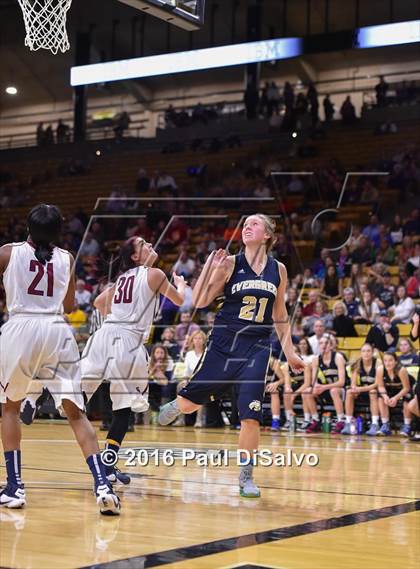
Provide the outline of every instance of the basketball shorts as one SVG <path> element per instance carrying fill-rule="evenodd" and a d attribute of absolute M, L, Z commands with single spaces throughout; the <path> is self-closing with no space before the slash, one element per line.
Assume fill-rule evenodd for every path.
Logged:
<path fill-rule="evenodd" d="M 401 390 L 400 387 L 395 387 L 385 386 L 388 397 L 391 398 L 398 394 Z M 405 402 L 409 402 L 414 397 L 413 390 L 413 386 L 411 386 L 411 388 L 409 392 L 401 398 Z"/>
<path fill-rule="evenodd" d="M 110 394 L 113 411 L 131 407 L 135 412 L 142 412 L 148 410 L 148 361 L 149 357 L 140 335 L 130 330 L 111 324 L 104 324 L 89 340 L 82 354 L 81 363 L 82 388 L 89 401 L 102 382 L 106 380 L 110 382 Z"/>
<path fill-rule="evenodd" d="M 334 403 L 331 394 L 331 390 L 326 390 L 317 397 L 318 401 L 322 402 L 325 405 L 333 405 Z M 340 392 L 341 399 L 344 400 L 344 388 L 337 388 Z"/>
<path fill-rule="evenodd" d="M 356 394 L 355 395 L 355 400 L 356 404 L 368 406 L 370 405 L 370 393 L 372 393 L 372 391 L 371 392 L 363 392 Z M 376 395 L 378 393 L 376 389 L 373 391 Z M 361 385 L 362 388 L 366 385 Z"/>
<path fill-rule="evenodd" d="M 264 398 L 265 385 L 271 350 L 270 344 L 266 341 L 250 336 L 230 335 L 219 335 L 215 336 L 211 335 L 208 341 L 205 351 L 196 367 L 189 383 L 178 394 L 198 405 L 220 398 L 234 387 L 240 420 L 253 419 L 262 422 L 262 409 Z"/>
<path fill-rule="evenodd" d="M 14 402 L 24 399 L 27 393 L 35 388 L 35 381 L 48 389 L 54 400 L 57 409 L 62 410 L 61 404 L 63 399 L 70 400 L 81 409 L 85 408 L 80 383 L 80 361 L 78 348 L 72 330 L 62 317 L 56 316 L 36 316 L 14 315 L 2 328 L 2 333 L 0 337 L 0 401 L 5 402 L 7 398 Z"/>

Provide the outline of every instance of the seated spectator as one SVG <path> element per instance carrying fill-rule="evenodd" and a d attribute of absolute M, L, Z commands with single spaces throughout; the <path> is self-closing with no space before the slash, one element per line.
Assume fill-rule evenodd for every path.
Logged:
<path fill-rule="evenodd" d="M 398 351 L 400 352 L 399 361 L 402 366 L 407 367 L 414 366 L 418 366 L 420 362 L 419 357 L 414 346 L 408 338 L 400 338 L 398 346 Z"/>
<path fill-rule="evenodd" d="M 188 382 L 192 377 L 195 369 L 204 352 L 206 341 L 206 335 L 203 331 L 199 330 L 192 333 L 189 340 L 187 351 L 184 361 L 185 367 L 185 375 Z M 197 413 L 197 415 L 194 427 L 199 428 L 203 427 L 205 422 L 204 417 L 204 407 L 201 407 Z"/>
<path fill-rule="evenodd" d="M 408 219 L 404 224 L 403 229 L 404 235 L 412 235 L 412 236 L 420 234 L 420 208 L 412 210 Z"/>
<path fill-rule="evenodd" d="M 402 323 L 407 325 L 410 321 L 415 311 L 415 305 L 413 299 L 407 295 L 406 288 L 402 284 L 397 287 L 395 303 L 391 306 L 390 310 L 393 314 L 391 321 L 394 324 Z"/>
<path fill-rule="evenodd" d="M 360 244 L 352 253 L 352 259 L 353 263 L 356 263 L 364 265 L 370 265 L 374 262 L 375 258 L 375 252 L 373 247 L 369 240 L 366 236 L 362 236 Z"/>
<path fill-rule="evenodd" d="M 302 303 L 299 299 L 298 292 L 296 288 L 290 287 L 287 292 L 287 299 L 285 305 L 289 316 L 293 316 L 294 313 L 298 305 L 302 308 Z"/>
<path fill-rule="evenodd" d="M 390 234 L 391 240 L 394 245 L 400 244 L 402 242 L 403 238 L 403 227 L 400 214 L 396 214 L 394 218 L 393 222 L 390 228 Z"/>
<path fill-rule="evenodd" d="M 178 360 L 180 354 L 180 350 L 178 345 L 175 339 L 175 327 L 166 327 L 163 331 L 161 338 L 161 343 L 167 350 L 169 355 L 174 361 Z"/>
<path fill-rule="evenodd" d="M 313 330 L 314 334 L 307 339 L 311 347 L 312 352 L 315 356 L 320 354 L 320 347 L 319 343 L 325 332 L 325 328 L 324 324 L 322 320 L 316 320 L 313 326 Z"/>
<path fill-rule="evenodd" d="M 319 299 L 319 291 L 315 289 L 313 289 L 309 291 L 308 296 L 308 303 L 304 306 L 303 311 L 303 315 L 307 317 L 309 317 L 313 315 L 315 311 L 315 306 Z"/>
<path fill-rule="evenodd" d="M 386 239 L 381 239 L 378 251 L 377 250 L 376 261 L 383 263 L 386 265 L 394 265 L 396 258 L 396 252 L 395 250 Z"/>
<path fill-rule="evenodd" d="M 412 239 L 409 235 L 405 235 L 403 238 L 402 245 L 399 251 L 399 255 L 398 262 L 403 265 L 407 263 L 409 258 L 411 258 L 414 254 L 414 248 L 413 244 Z"/>
<path fill-rule="evenodd" d="M 313 315 L 305 319 L 303 323 L 305 329 L 307 329 L 309 334 L 312 334 L 315 321 L 320 320 L 323 322 L 326 331 L 332 329 L 333 323 L 333 318 L 332 314 L 328 311 L 328 307 L 326 302 L 320 300 L 316 303 Z"/>
<path fill-rule="evenodd" d="M 414 251 L 412 256 L 408 258 L 407 263 L 407 271 L 414 271 L 420 268 L 420 242 L 417 242 L 414 247 Z"/>
<path fill-rule="evenodd" d="M 362 193 L 360 199 L 360 203 L 365 204 L 376 204 L 379 197 L 379 192 L 377 188 L 372 184 L 370 180 L 366 180 L 363 185 Z"/>
<path fill-rule="evenodd" d="M 171 193 L 176 196 L 177 194 L 178 187 L 176 183 L 174 178 L 166 172 L 163 172 L 156 177 L 152 182 L 150 188 L 158 190 L 158 192 L 162 192 L 167 191 Z"/>
<path fill-rule="evenodd" d="M 359 315 L 354 319 L 359 322 L 367 324 L 371 323 L 373 324 L 377 322 L 380 313 L 380 309 L 377 303 L 373 300 L 373 296 L 369 290 L 366 290 L 363 294 L 361 302 L 359 309 Z"/>
<path fill-rule="evenodd" d="M 75 294 L 76 303 L 78 304 L 80 309 L 88 313 L 91 309 L 91 301 L 92 293 L 86 289 L 86 284 L 84 280 L 78 279 L 76 283 L 76 287 Z"/>
<path fill-rule="evenodd" d="M 197 281 L 197 279 L 193 278 L 192 280 L 191 278 L 190 286 L 186 286 L 185 289 L 184 297 L 184 301 L 180 307 L 179 308 L 179 312 L 193 311 L 194 307 L 192 293 L 192 291 Z"/>
<path fill-rule="evenodd" d="M 187 250 L 183 250 L 173 268 L 173 270 L 176 274 L 184 276 L 185 279 L 189 279 L 193 274 L 196 268 L 196 264 L 194 260 L 189 256 Z"/>
<path fill-rule="evenodd" d="M 391 323 L 387 310 L 380 310 L 379 322 L 371 328 L 367 336 L 366 341 L 382 352 L 395 351 L 398 343 L 399 335 L 399 330 L 395 324 Z"/>
<path fill-rule="evenodd" d="M 150 187 L 150 180 L 145 169 L 141 168 L 140 168 L 137 175 L 136 188 L 137 192 L 140 193 L 145 193 L 149 191 Z"/>
<path fill-rule="evenodd" d="M 85 237 L 85 239 L 79 251 L 81 257 L 88 256 L 98 256 L 100 249 L 100 247 L 97 241 L 93 237 L 92 233 L 88 232 Z"/>
<path fill-rule="evenodd" d="M 418 298 L 420 295 L 420 271 L 418 270 L 416 271 L 412 271 L 409 277 L 407 273 L 407 278 L 401 281 L 406 283 L 406 287 L 407 295 L 412 298 Z"/>
<path fill-rule="evenodd" d="M 391 275 L 387 270 L 382 276 L 372 270 L 370 272 L 375 278 L 377 283 L 373 287 L 375 299 L 380 309 L 388 309 L 393 304 L 394 300 L 395 289 L 391 282 Z"/>
<path fill-rule="evenodd" d="M 342 296 L 343 290 L 342 279 L 338 277 L 337 271 L 335 265 L 329 265 L 325 276 L 322 281 L 321 288 L 321 295 L 328 298 L 337 298 Z"/>
<path fill-rule="evenodd" d="M 174 363 L 167 350 L 162 344 L 155 344 L 152 348 L 149 363 L 149 401 L 152 411 L 159 411 L 160 406 L 174 397 L 176 393 L 176 383 L 172 382 Z"/>
<path fill-rule="evenodd" d="M 303 324 L 303 312 L 302 305 L 298 302 L 295 306 L 294 312 L 290 315 L 291 321 L 291 332 L 293 341 L 297 341 L 302 338 L 303 338 L 305 334 Z"/>
<path fill-rule="evenodd" d="M 346 306 L 344 302 L 339 301 L 335 303 L 332 310 L 333 317 L 333 330 L 337 337 L 356 337 L 357 335 L 353 319 L 347 315 L 347 310 Z"/>
<path fill-rule="evenodd" d="M 176 217 L 172 220 L 166 235 L 166 241 L 170 243 L 172 246 L 176 246 L 188 239 L 188 229 L 184 222 L 180 218 Z"/>
<path fill-rule="evenodd" d="M 254 196 L 258 198 L 267 198 L 271 197 L 271 192 L 270 190 L 264 183 L 260 182 L 254 192 Z"/>
<path fill-rule="evenodd" d="M 180 323 L 176 326 L 175 331 L 175 339 L 180 349 L 183 350 L 185 346 L 193 332 L 200 330 L 200 327 L 192 321 L 192 315 L 190 311 L 187 311 L 180 314 Z"/>
<path fill-rule="evenodd" d="M 351 318 L 355 318 L 355 317 L 359 316 L 359 310 L 360 302 L 355 299 L 354 290 L 350 287 L 346 287 L 343 292 L 344 303 L 347 311 L 347 315 Z"/>

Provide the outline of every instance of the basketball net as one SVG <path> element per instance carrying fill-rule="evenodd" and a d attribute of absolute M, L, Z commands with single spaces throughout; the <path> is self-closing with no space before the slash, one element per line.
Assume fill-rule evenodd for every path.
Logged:
<path fill-rule="evenodd" d="M 39 49 L 46 49 L 51 51 L 55 55 L 59 50 L 63 53 L 67 51 L 70 47 L 66 27 L 66 20 L 67 12 L 71 5 L 72 0 L 18 0 L 23 13 L 26 31 L 25 44 L 31 51 L 35 51 Z"/>

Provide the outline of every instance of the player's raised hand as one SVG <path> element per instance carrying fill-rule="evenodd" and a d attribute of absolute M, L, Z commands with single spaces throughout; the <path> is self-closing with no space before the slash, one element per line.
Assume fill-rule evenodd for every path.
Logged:
<path fill-rule="evenodd" d="M 214 254 L 212 260 L 212 265 L 215 269 L 220 268 L 227 268 L 227 264 L 228 254 L 225 249 L 218 249 Z"/>
<path fill-rule="evenodd" d="M 292 354 L 287 357 L 287 359 L 288 363 L 292 370 L 296 373 L 303 371 L 305 368 L 305 364 L 303 360 L 296 354 Z"/>
<path fill-rule="evenodd" d="M 175 287 L 179 290 L 180 288 L 184 290 L 187 284 L 183 276 L 181 275 L 177 275 L 174 271 L 173 274 L 173 279 Z"/>

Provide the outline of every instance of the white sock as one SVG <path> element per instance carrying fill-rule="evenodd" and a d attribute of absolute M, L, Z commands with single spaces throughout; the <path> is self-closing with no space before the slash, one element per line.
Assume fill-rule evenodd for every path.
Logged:
<path fill-rule="evenodd" d="M 286 416 L 286 419 L 290 421 L 293 419 L 293 412 L 291 411 L 287 411 L 285 412 Z"/>
<path fill-rule="evenodd" d="M 378 425 L 379 423 L 379 416 L 373 416 L 372 414 L 372 424 L 374 425 Z"/>
<path fill-rule="evenodd" d="M 319 422 L 319 414 L 317 413 L 312 415 L 312 419 L 318 422 Z"/>
<path fill-rule="evenodd" d="M 274 420 L 280 420 L 280 415 L 274 415 L 273 413 L 272 418 Z"/>
<path fill-rule="evenodd" d="M 411 418 L 404 418 L 404 425 L 411 425 Z"/>
<path fill-rule="evenodd" d="M 347 423 L 351 423 L 353 420 L 353 416 L 350 416 L 346 415 L 346 421 Z"/>
<path fill-rule="evenodd" d="M 342 422 L 344 420 L 345 416 L 344 414 L 337 414 L 337 417 L 338 421 Z"/>
<path fill-rule="evenodd" d="M 389 423 L 389 419 L 382 419 L 382 425 L 385 425 Z"/>
<path fill-rule="evenodd" d="M 311 413 L 304 413 L 304 421 L 306 422 L 310 422 L 311 415 L 309 414 Z"/>

